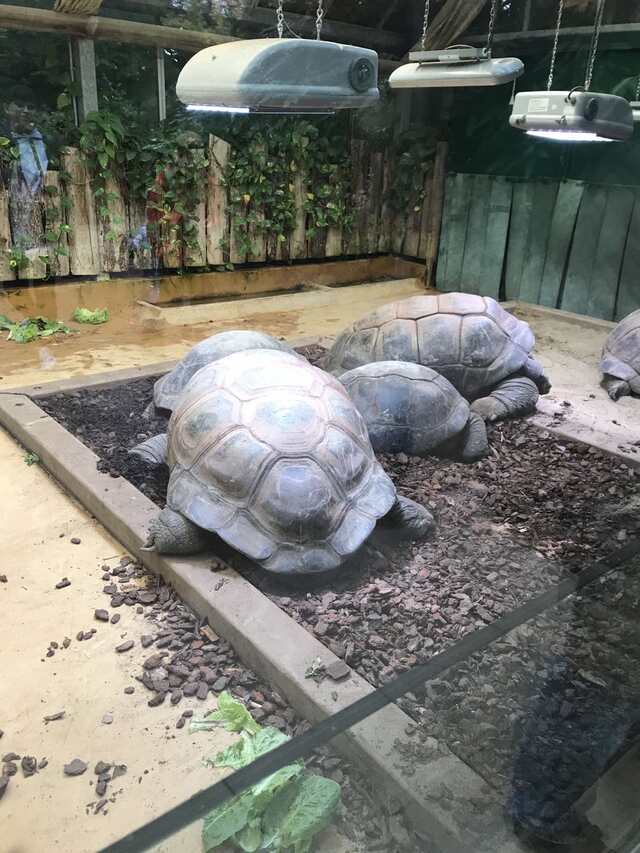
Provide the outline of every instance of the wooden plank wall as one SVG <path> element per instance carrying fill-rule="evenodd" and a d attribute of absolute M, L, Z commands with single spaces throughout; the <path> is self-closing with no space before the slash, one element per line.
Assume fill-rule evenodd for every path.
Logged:
<path fill-rule="evenodd" d="M 196 247 L 182 252 L 175 247 L 171 226 L 160 226 L 159 244 L 154 248 L 147 228 L 146 202 L 129 198 L 125 187 L 112 180 L 107 187 L 109 216 L 102 216 L 94 197 L 91 177 L 79 151 L 73 148 L 64 149 L 61 158 L 61 172 L 49 171 L 45 177 L 45 189 L 39 202 L 43 210 L 40 246 L 27 250 L 32 262 L 17 274 L 9 265 L 12 245 L 10 209 L 12 202 L 7 190 L 0 190 L 0 281 L 43 279 L 48 276 L 91 276 L 129 271 L 178 268 L 182 263 L 191 268 L 216 267 L 228 264 L 258 263 L 395 252 L 417 258 L 424 254 L 426 244 L 424 227 L 429 215 L 431 176 L 427 175 L 425 202 L 421 207 L 407 211 L 394 210 L 391 203 L 394 156 L 390 151 L 372 151 L 363 140 L 354 140 L 352 146 L 352 193 L 348 200 L 353 219 L 353 228 L 347 229 L 336 227 L 318 229 L 311 235 L 305 208 L 306 195 L 310 190 L 306 175 L 300 172 L 295 179 L 293 190 L 297 212 L 294 230 L 281 242 L 259 228 L 265 213 L 245 202 L 245 213 L 251 217 L 248 235 L 252 248 L 248 255 L 232 228 L 225 173 L 233 151 L 226 141 L 210 136 L 207 153 L 209 164 L 203 180 L 203 195 L 197 211 Z M 44 234 L 55 230 L 55 222 L 70 227 L 55 245 L 48 242 Z M 46 254 L 50 260 L 48 264 L 41 260 Z"/>
<path fill-rule="evenodd" d="M 640 190 L 628 187 L 585 185 L 581 182 L 542 180 L 532 181 L 510 180 L 500 176 L 454 174 L 447 177 L 442 233 L 440 240 L 436 281 L 439 289 L 446 291 L 463 291 L 512 300 L 517 299 L 609 320 L 618 319 L 640 307 Z"/>

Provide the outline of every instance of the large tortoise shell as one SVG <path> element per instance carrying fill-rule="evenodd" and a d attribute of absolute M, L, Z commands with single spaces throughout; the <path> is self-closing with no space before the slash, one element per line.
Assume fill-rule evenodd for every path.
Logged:
<path fill-rule="evenodd" d="M 324 571 L 336 568 L 359 547 L 395 502 L 395 488 L 374 457 L 365 424 L 338 380 L 291 354 L 268 350 L 252 350 L 231 355 L 205 367 L 192 378 L 168 424 L 168 461 L 171 471 L 166 503 L 201 527 L 211 531 L 270 571 L 285 573 Z"/>
<path fill-rule="evenodd" d="M 444 375 L 464 397 L 471 400 L 522 368 L 534 346 L 534 336 L 529 326 L 506 311 L 492 298 L 462 293 L 420 295 L 385 305 L 356 322 L 338 337 L 325 362 L 325 368 L 336 375 L 371 362 L 393 360 L 419 363 Z"/>
<path fill-rule="evenodd" d="M 233 330 L 216 334 L 198 343 L 186 355 L 169 373 L 157 380 L 154 386 L 154 404 L 159 409 L 173 411 L 183 390 L 195 373 L 203 367 L 219 359 L 240 351 L 255 349 L 268 349 L 295 353 L 287 343 L 276 339 L 262 332 L 247 330 Z"/>
<path fill-rule="evenodd" d="M 640 308 L 623 318 L 611 332 L 605 343 L 601 363 L 602 372 L 614 377 L 628 382 L 634 394 L 640 395 Z"/>

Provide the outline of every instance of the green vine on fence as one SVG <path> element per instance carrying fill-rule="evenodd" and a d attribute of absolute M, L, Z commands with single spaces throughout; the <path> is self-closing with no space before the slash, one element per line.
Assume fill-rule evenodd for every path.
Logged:
<path fill-rule="evenodd" d="M 313 238 L 318 230 L 329 227 L 350 228 L 352 219 L 347 206 L 350 189 L 350 165 L 346 137 L 335 133 L 321 132 L 318 126 L 307 120 L 279 118 L 271 121 L 236 123 L 231 138 L 233 153 L 226 171 L 225 182 L 228 187 L 232 234 L 237 251 L 242 255 L 257 256 L 255 239 L 265 238 L 279 244 L 286 242 L 295 227 L 297 216 L 296 182 L 301 178 L 303 185 L 302 208 L 307 217 L 306 237 Z"/>
<path fill-rule="evenodd" d="M 119 117 L 109 112 L 90 112 L 80 127 L 80 148 L 89 167 L 92 178 L 98 218 L 108 227 L 106 239 L 113 241 L 118 237 L 112 226 L 122 225 L 122 219 L 111 212 L 110 205 L 118 199 L 118 194 L 108 190 L 109 181 L 122 182 L 127 154 L 125 143 L 125 130 Z"/>

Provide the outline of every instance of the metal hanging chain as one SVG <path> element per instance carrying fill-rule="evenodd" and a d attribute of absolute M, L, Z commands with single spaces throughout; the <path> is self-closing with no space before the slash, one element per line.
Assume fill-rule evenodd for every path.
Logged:
<path fill-rule="evenodd" d="M 558 10 L 556 27 L 549 74 L 547 84 L 547 90 L 550 91 L 552 87 L 559 41 L 564 8 L 564 0 L 560 0 Z"/>
<path fill-rule="evenodd" d="M 635 95 L 635 101 L 638 102 L 640 101 L 640 75 L 639 73 L 638 77 Z"/>
<path fill-rule="evenodd" d="M 428 26 L 429 22 L 430 6 L 430 0 L 426 0 L 425 5 L 424 17 L 423 22 L 423 27 L 421 39 L 421 45 L 423 50 L 426 50 L 426 42 Z"/>
<path fill-rule="evenodd" d="M 489 27 L 486 48 L 490 55 L 494 37 L 498 0 L 492 0 L 490 10 Z"/>
<path fill-rule="evenodd" d="M 584 90 L 589 91 L 591 84 L 594 68 L 597 52 L 600 33 L 606 0 L 599 0 L 594 23 L 594 30 L 592 38 L 591 48 L 587 65 Z"/>
<path fill-rule="evenodd" d="M 323 7 L 323 0 L 319 0 L 316 15 L 316 39 L 320 40 L 322 31 L 324 14 L 325 14 Z"/>
<path fill-rule="evenodd" d="M 285 19 L 284 18 L 284 13 L 283 6 L 284 0 L 278 0 L 276 11 L 277 28 L 278 38 L 282 39 L 283 37 Z"/>

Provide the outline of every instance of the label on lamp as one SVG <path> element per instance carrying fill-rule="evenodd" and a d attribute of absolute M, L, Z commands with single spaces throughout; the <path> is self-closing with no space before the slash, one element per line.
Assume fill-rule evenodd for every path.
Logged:
<path fill-rule="evenodd" d="M 544 112 L 548 111 L 549 107 L 549 98 L 531 98 L 528 103 L 528 112 Z"/>

